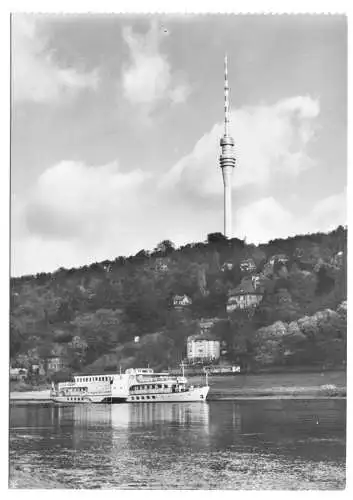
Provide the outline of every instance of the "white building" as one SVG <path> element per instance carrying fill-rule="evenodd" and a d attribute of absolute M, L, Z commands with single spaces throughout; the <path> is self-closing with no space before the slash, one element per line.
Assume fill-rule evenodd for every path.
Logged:
<path fill-rule="evenodd" d="M 186 295 L 175 295 L 173 298 L 173 306 L 176 308 L 181 308 L 189 306 L 192 304 L 192 299 Z"/>
<path fill-rule="evenodd" d="M 251 258 L 247 259 L 245 259 L 240 262 L 240 270 L 243 272 L 253 272 L 256 270 L 256 266 L 255 261 Z"/>
<path fill-rule="evenodd" d="M 232 262 L 227 261 L 226 263 L 225 261 L 221 267 L 221 270 L 222 272 L 229 271 L 233 269 L 234 265 Z"/>
<path fill-rule="evenodd" d="M 189 361 L 205 360 L 215 360 L 219 359 L 220 355 L 220 341 L 209 336 L 197 335 L 193 335 L 187 338 L 187 357 Z"/>
<path fill-rule="evenodd" d="M 288 263 L 289 259 L 287 255 L 283 254 L 275 254 L 277 255 L 273 255 L 269 260 L 269 264 L 272 266 L 276 263 L 282 264 L 285 265 Z"/>

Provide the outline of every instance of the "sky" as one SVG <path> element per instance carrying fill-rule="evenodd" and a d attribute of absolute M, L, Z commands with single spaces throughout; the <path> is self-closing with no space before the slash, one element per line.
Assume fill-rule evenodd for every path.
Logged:
<path fill-rule="evenodd" d="M 15 276 L 78 266 L 152 249 L 163 239 L 171 239 L 176 245 L 205 240 L 208 233 L 223 231 L 223 186 L 219 160 L 223 113 L 223 58 L 227 52 L 231 110 L 231 133 L 234 139 L 237 162 L 233 175 L 233 236 L 257 243 L 301 233 L 327 231 L 346 222 L 347 148 L 347 19 L 340 15 L 161 15 L 157 16 L 105 15 L 32 15 L 16 14 L 12 17 L 11 202 L 11 274 Z"/>

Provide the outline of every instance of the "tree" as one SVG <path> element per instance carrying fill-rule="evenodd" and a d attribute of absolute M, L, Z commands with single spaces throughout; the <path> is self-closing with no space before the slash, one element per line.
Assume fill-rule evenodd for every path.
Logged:
<path fill-rule="evenodd" d="M 221 247 L 229 242 L 226 236 L 219 232 L 215 232 L 217 233 L 211 233 L 207 235 L 207 240 L 208 244 L 213 245 L 215 245 Z"/>
<path fill-rule="evenodd" d="M 175 250 L 175 246 L 173 242 L 170 240 L 166 239 L 159 243 L 154 250 L 155 255 L 156 254 L 160 254 L 164 256 L 166 256 L 173 252 Z"/>
<path fill-rule="evenodd" d="M 318 269 L 317 276 L 317 284 L 316 289 L 315 291 L 316 295 L 321 295 L 329 293 L 333 288 L 335 284 L 335 282 L 334 278 L 330 277 L 328 274 L 326 267 L 322 266 Z"/>

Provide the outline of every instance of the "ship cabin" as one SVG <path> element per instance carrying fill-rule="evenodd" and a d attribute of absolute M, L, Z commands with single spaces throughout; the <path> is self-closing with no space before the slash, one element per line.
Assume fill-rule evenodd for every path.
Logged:
<path fill-rule="evenodd" d="M 53 385 L 52 388 L 52 393 L 58 393 L 59 396 L 66 397 L 68 401 L 83 401 L 85 396 L 89 393 L 87 387 L 81 387 L 77 386 L 72 383 L 59 383 L 57 386 Z"/>
<path fill-rule="evenodd" d="M 135 368 L 130 368 L 125 371 L 125 374 L 130 375 L 147 375 L 154 374 L 154 370 L 150 368 L 141 368 L 133 369 Z"/>
<path fill-rule="evenodd" d="M 179 393 L 188 391 L 185 377 L 180 377 L 180 379 L 165 381 L 162 383 L 140 383 L 134 384 L 130 386 L 130 392 L 131 400 L 155 400 L 157 395 L 166 394 Z"/>
<path fill-rule="evenodd" d="M 77 394 L 83 394 L 83 395 L 88 393 L 93 394 L 102 393 L 107 393 L 111 392 L 111 388 L 114 380 L 114 375 L 75 375 L 72 380 L 58 383 L 56 387 L 59 392 L 65 392 L 61 395 L 70 395 L 75 396 L 77 392 Z"/>
<path fill-rule="evenodd" d="M 114 375 L 81 375 L 79 376 L 74 376 L 74 381 L 76 384 L 80 384 L 90 382 L 109 382 L 113 381 Z"/>

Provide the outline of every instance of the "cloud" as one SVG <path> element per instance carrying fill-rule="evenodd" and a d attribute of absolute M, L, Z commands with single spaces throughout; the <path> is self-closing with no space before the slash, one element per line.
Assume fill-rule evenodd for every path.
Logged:
<path fill-rule="evenodd" d="M 83 163 L 68 161 L 64 161 L 49 168 L 41 174 L 26 200 L 12 200 L 13 273 L 18 274 L 27 273 L 39 270 L 51 270 L 64 265 L 72 266 L 118 256 L 141 248 L 140 235 L 146 233 L 144 238 L 150 246 L 156 243 L 153 235 L 148 233 L 148 228 L 144 221 L 148 213 L 149 207 L 143 196 L 145 190 L 149 191 L 150 174 L 137 170 L 123 173 L 116 163 L 100 166 L 88 166 Z"/>
<path fill-rule="evenodd" d="M 71 95 L 82 89 L 96 89 L 98 84 L 98 75 L 96 71 L 86 72 L 70 67 L 63 67 L 56 62 L 53 53 L 48 47 L 48 41 L 41 30 L 42 22 L 40 17 L 31 15 L 15 14 L 12 18 L 12 73 L 13 97 L 15 101 L 54 102 L 62 95 Z"/>
<path fill-rule="evenodd" d="M 231 112 L 231 118 L 237 163 L 233 177 L 233 184 L 238 187 L 254 184 L 263 185 L 269 182 L 274 175 L 293 177 L 314 164 L 314 160 L 308 155 L 307 148 L 315 133 L 316 127 L 316 120 L 320 110 L 318 101 L 308 96 L 298 96 L 279 101 L 271 106 L 262 105 L 254 107 L 247 107 Z M 223 123 L 217 123 L 197 141 L 191 153 L 179 160 L 162 179 L 159 187 L 174 189 L 177 185 L 180 190 L 188 191 L 190 186 L 203 196 L 221 194 L 220 184 L 221 178 L 218 166 L 218 159 L 220 152 L 219 140 L 223 133 Z"/>
<path fill-rule="evenodd" d="M 130 103 L 138 105 L 143 105 L 149 112 L 159 101 L 168 100 L 175 104 L 184 102 L 188 96 L 190 90 L 188 86 L 185 82 L 175 83 L 170 64 L 166 56 L 161 53 L 159 49 L 161 33 L 156 23 L 152 23 L 150 29 L 146 35 L 140 35 L 133 32 L 131 27 L 126 27 L 123 31 L 123 38 L 129 49 L 130 59 L 130 63 L 122 69 L 122 81 L 123 91 L 126 98 Z"/>
<path fill-rule="evenodd" d="M 246 236 L 247 241 L 254 243 L 266 242 L 272 239 L 279 238 L 284 238 L 298 234 L 303 234 L 320 231 L 327 232 L 337 227 L 346 223 L 346 191 L 319 200 L 314 204 L 311 211 L 309 210 L 301 217 L 294 213 L 285 209 L 281 204 L 272 197 L 263 198 L 240 208 L 236 211 L 235 222 L 233 230 L 240 238 Z"/>
<path fill-rule="evenodd" d="M 125 215 L 138 201 L 139 193 L 142 185 L 148 178 L 148 174 L 138 170 L 127 173 L 120 172 L 117 162 L 101 166 L 88 166 L 82 163 L 70 161 L 64 161 L 45 170 L 39 178 L 27 206 L 27 224 L 30 231 L 39 234 L 44 238 L 50 238 L 54 235 L 64 239 L 72 239 L 79 238 L 88 239 L 95 238 L 103 234 L 107 225 L 119 219 L 121 223 Z"/>
<path fill-rule="evenodd" d="M 291 232 L 292 228 L 293 218 L 292 214 L 285 209 L 272 197 L 267 197 L 242 207 L 237 210 L 233 230 L 240 238 L 246 237 L 247 241 L 254 243 L 264 242 L 274 238 L 286 237 Z"/>
<path fill-rule="evenodd" d="M 343 192 L 332 195 L 321 200 L 315 205 L 310 216 L 312 222 L 312 226 L 318 228 L 318 227 L 325 231 L 331 230 L 339 225 L 347 225 L 347 194 L 346 189 Z"/>

